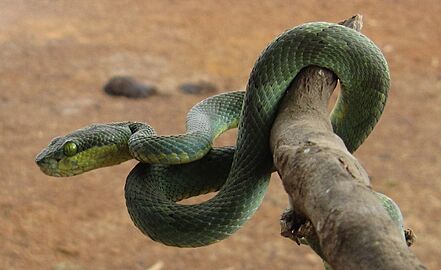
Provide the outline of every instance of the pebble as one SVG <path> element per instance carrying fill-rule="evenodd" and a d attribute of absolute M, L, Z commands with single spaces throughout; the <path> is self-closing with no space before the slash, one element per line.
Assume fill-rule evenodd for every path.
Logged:
<path fill-rule="evenodd" d="M 139 82 L 133 78 L 128 76 L 114 76 L 107 82 L 103 88 L 105 93 L 109 95 L 116 96 L 124 96 L 130 98 L 145 98 L 152 95 L 157 93 L 157 89 L 156 86 L 150 84 L 146 84 Z"/>
<path fill-rule="evenodd" d="M 217 89 L 216 85 L 210 82 L 204 81 L 200 81 L 198 82 L 194 82 L 184 83 L 180 85 L 178 87 L 181 92 L 188 94 L 197 94 L 212 93 L 217 91 Z"/>

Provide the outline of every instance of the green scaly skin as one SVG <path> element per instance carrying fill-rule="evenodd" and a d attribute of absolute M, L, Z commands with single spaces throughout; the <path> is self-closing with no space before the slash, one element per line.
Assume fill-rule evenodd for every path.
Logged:
<path fill-rule="evenodd" d="M 207 245 L 226 238 L 242 226 L 253 214 L 260 205 L 268 185 L 273 166 L 269 145 L 269 135 L 279 102 L 292 81 L 302 68 L 313 65 L 331 69 L 339 77 L 343 91 L 331 115 L 331 120 L 334 130 L 344 141 L 349 151 L 354 152 L 370 133 L 383 111 L 389 87 L 389 71 L 385 60 L 379 49 L 365 36 L 341 25 L 320 22 L 305 24 L 288 31 L 281 35 L 268 46 L 257 61 L 251 73 L 246 92 L 232 92 L 212 97 L 196 105 L 187 116 L 187 134 L 171 136 L 156 136 L 150 126 L 131 122 L 97 125 L 79 130 L 62 138 L 56 139 L 37 156 L 37 163 L 46 174 L 57 176 L 69 176 L 99 167 L 110 166 L 134 158 L 142 162 L 133 169 L 128 177 L 125 188 L 126 202 L 130 216 L 138 228 L 153 239 L 168 245 L 183 247 L 194 247 Z M 212 141 L 224 131 L 239 126 L 236 150 L 230 148 L 212 149 Z M 190 205 L 176 204 L 178 200 L 219 189 L 216 196 L 202 204 Z M 402 216 L 398 209 L 392 207 L 392 216 Z M 74 146 L 66 142 L 78 144 Z"/>

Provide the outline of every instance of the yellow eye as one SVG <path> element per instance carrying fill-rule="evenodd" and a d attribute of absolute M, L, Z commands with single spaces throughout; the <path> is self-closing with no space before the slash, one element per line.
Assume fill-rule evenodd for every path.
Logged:
<path fill-rule="evenodd" d="M 77 152 L 77 145 L 73 142 L 67 142 L 63 147 L 63 151 L 66 156 L 70 157 L 76 154 Z"/>

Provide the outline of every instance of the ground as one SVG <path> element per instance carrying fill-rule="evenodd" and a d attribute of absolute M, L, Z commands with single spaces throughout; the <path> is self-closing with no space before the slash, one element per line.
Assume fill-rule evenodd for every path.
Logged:
<path fill-rule="evenodd" d="M 185 95 L 177 90 L 178 84 L 189 81 L 208 80 L 217 84 L 220 91 L 243 89 L 254 62 L 265 45 L 284 30 L 305 22 L 318 20 L 336 22 L 358 13 L 364 15 L 364 32 L 382 49 L 390 65 L 392 84 L 389 100 L 384 114 L 371 136 L 355 154 L 371 176 L 373 187 L 393 198 L 400 206 L 404 214 L 406 227 L 412 227 L 418 238 L 412 250 L 431 269 L 440 269 L 441 231 L 441 139 L 441 39 L 440 24 L 441 4 L 438 0 L 428 1 L 226 1 L 49 1 L 1 0 L 0 5 L 0 157 L 2 161 L 0 168 L 0 269 L 317 269 L 321 269 L 320 259 L 306 247 L 300 247 L 279 236 L 279 216 L 287 201 L 279 179 L 274 176 L 262 206 L 251 220 L 232 237 L 215 245 L 196 249 L 183 249 L 166 247 L 147 238 L 132 224 L 125 206 L 123 190 L 125 177 L 136 162 L 128 162 L 115 167 L 94 171 L 77 177 L 58 179 L 44 175 L 34 163 L 35 155 L 53 138 L 94 122 L 133 120 L 150 122 L 162 135 L 183 132 L 186 111 L 206 95 Z M 130 75 L 159 87 L 159 95 L 140 101 L 106 96 L 100 88 L 112 75 Z M 220 144 L 234 144 L 234 132 L 218 140 Z"/>

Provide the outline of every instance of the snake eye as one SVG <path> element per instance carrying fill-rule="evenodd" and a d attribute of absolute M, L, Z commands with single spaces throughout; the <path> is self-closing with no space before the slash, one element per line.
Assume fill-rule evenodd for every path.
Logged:
<path fill-rule="evenodd" d="M 77 152 L 77 145 L 73 142 L 66 142 L 63 147 L 63 151 L 66 156 L 70 157 L 76 154 Z"/>

